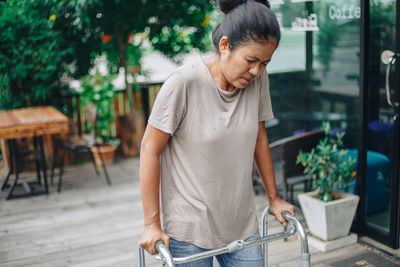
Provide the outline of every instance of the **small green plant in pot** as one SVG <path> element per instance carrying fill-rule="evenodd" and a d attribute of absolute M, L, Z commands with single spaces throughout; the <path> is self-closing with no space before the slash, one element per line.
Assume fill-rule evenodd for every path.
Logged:
<path fill-rule="evenodd" d="M 97 141 L 97 143 L 102 143 L 98 146 L 93 146 L 91 149 L 97 166 L 101 166 L 101 160 L 99 156 L 99 152 L 101 154 L 105 164 L 109 164 L 113 163 L 115 151 L 121 141 L 117 137 L 112 137 L 111 126 L 114 122 L 115 118 L 114 110 L 112 106 L 115 94 L 113 90 L 113 86 L 112 82 L 115 78 L 115 76 L 109 75 L 103 75 L 97 71 L 94 75 L 87 75 L 81 79 L 83 91 L 81 96 L 81 100 L 80 104 L 83 111 L 88 103 L 95 105 L 97 110 L 96 129 L 93 129 L 92 125 L 86 125 L 86 129 L 92 131 L 97 130 L 94 134 L 96 138 L 100 137 L 101 142 Z"/>
<path fill-rule="evenodd" d="M 332 130 L 329 122 L 323 122 L 321 128 L 325 134 L 325 138 L 320 141 L 316 147 L 309 152 L 299 152 L 296 163 L 301 164 L 304 168 L 304 174 L 313 181 L 313 185 L 317 192 L 319 199 L 325 202 L 331 201 L 336 199 L 335 189 L 342 189 L 351 183 L 356 174 L 355 170 L 356 166 L 356 160 L 348 156 L 347 155 L 347 150 L 343 148 L 343 143 L 342 139 L 346 132 L 336 132 L 336 136 L 332 138 Z"/>
<path fill-rule="evenodd" d="M 81 97 L 81 106 L 84 111 L 86 104 L 90 102 L 96 106 L 97 110 L 97 118 L 96 122 L 97 132 L 96 134 L 100 137 L 103 142 L 111 143 L 115 143 L 114 138 L 111 138 L 111 126 L 115 119 L 114 109 L 112 107 L 113 102 L 115 94 L 113 90 L 113 86 L 112 82 L 115 76 L 111 75 L 103 75 L 97 71 L 94 75 L 89 75 L 85 76 L 81 79 L 83 91 Z M 95 130 L 91 129 L 90 125 L 88 125 L 88 130 Z"/>

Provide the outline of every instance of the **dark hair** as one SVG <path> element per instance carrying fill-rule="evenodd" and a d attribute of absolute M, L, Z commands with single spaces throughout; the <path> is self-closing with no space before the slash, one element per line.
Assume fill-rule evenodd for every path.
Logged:
<path fill-rule="evenodd" d="M 270 3 L 266 0 L 218 0 L 218 4 L 221 10 L 225 15 L 221 22 L 214 28 L 212 35 L 212 41 L 218 53 L 219 40 L 224 36 L 227 36 L 229 40 L 232 51 L 238 46 L 244 43 L 252 40 L 257 42 L 264 41 L 270 41 L 272 37 L 276 40 L 278 46 L 280 39 L 280 27 L 276 18 L 270 9 Z"/>

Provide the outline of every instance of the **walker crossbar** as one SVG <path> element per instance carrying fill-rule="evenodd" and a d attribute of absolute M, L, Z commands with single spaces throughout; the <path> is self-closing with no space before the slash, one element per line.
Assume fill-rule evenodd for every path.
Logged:
<path fill-rule="evenodd" d="M 283 217 L 289 224 L 288 230 L 278 233 L 270 235 L 267 235 L 267 215 L 272 213 L 268 206 L 264 210 L 262 216 L 263 228 L 262 235 L 259 239 L 254 239 L 249 241 L 237 240 L 231 243 L 225 247 L 212 250 L 184 257 L 179 257 L 173 258 L 168 249 L 162 241 L 156 241 L 155 249 L 159 254 L 159 258 L 163 266 L 171 267 L 175 267 L 175 264 L 179 264 L 191 262 L 202 259 L 226 253 L 231 253 L 245 248 L 259 245 L 263 245 L 264 258 L 266 267 L 268 266 L 268 254 L 267 243 L 276 240 L 286 238 L 293 235 L 298 231 L 301 242 L 301 247 L 302 267 L 310 267 L 310 256 L 308 248 L 308 243 L 306 233 L 304 228 L 300 221 L 288 212 L 281 213 Z M 145 256 L 143 247 L 139 247 L 140 267 L 145 267 Z"/>

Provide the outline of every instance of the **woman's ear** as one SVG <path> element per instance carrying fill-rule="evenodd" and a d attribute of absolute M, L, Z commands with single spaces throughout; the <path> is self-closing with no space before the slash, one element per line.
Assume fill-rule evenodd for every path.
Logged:
<path fill-rule="evenodd" d="M 220 54 L 224 54 L 228 52 L 230 52 L 230 45 L 229 40 L 227 36 L 224 36 L 220 39 L 219 44 L 219 50 Z"/>

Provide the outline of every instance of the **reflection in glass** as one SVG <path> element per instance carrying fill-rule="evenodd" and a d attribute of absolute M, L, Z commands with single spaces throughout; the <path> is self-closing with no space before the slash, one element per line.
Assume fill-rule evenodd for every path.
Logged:
<path fill-rule="evenodd" d="M 271 142 L 291 135 L 319 128 L 322 121 L 329 120 L 334 128 L 346 128 L 344 144 L 353 158 L 357 158 L 360 135 L 359 123 L 360 29 L 361 8 L 359 0 L 330 0 L 308 1 L 278 0 L 271 2 L 271 8 L 277 15 L 282 31 L 282 41 L 268 68 L 272 101 L 275 117 L 274 122 L 266 125 L 269 138 Z M 388 232 L 390 215 L 390 190 L 393 149 L 393 109 L 387 103 L 385 93 L 385 67 L 380 60 L 381 53 L 385 50 L 395 51 L 395 42 L 396 0 L 370 0 L 370 20 L 369 83 L 367 108 L 368 126 L 368 142 L 366 179 L 367 185 L 366 206 L 367 224 Z"/>
<path fill-rule="evenodd" d="M 358 123 L 359 97 L 359 87 L 360 19 L 361 13 L 359 0 L 331 0 L 307 1 L 279 0 L 281 1 L 271 1 L 271 9 L 277 16 L 281 27 L 282 37 L 279 47 L 267 68 L 270 79 L 270 91 L 275 118 L 273 123 L 266 122 L 266 127 L 270 142 L 286 137 L 312 130 L 319 129 L 323 121 L 330 121 L 332 127 L 338 129 L 343 127 L 346 131 L 346 135 L 343 141 L 346 147 L 357 151 L 359 136 Z M 281 172 L 279 162 L 274 162 L 278 182 Z M 300 187 L 295 189 L 295 195 L 304 189 Z"/>
<path fill-rule="evenodd" d="M 391 190 L 390 190 L 393 149 L 393 122 L 394 110 L 388 104 L 386 100 L 385 85 L 385 76 L 386 66 L 381 61 L 381 55 L 384 50 L 395 50 L 395 19 L 396 1 L 392 0 L 383 0 L 381 1 L 373 0 L 370 6 L 370 26 L 371 46 L 369 55 L 370 65 L 369 70 L 371 74 L 369 80 L 368 121 L 368 142 L 367 165 L 367 202 L 374 203 L 366 206 L 367 222 L 368 224 L 384 231 L 389 231 L 390 209 L 390 200 Z"/>
<path fill-rule="evenodd" d="M 335 128 L 346 128 L 347 134 L 345 140 L 345 145 L 350 148 L 356 148 L 358 139 L 358 107 L 359 87 L 358 83 L 359 73 L 359 34 L 360 8 L 359 1 L 354 0 L 350 1 L 296 1 L 286 0 L 284 1 L 271 1 L 272 9 L 278 16 L 282 31 L 282 41 L 268 68 L 271 84 L 271 92 L 274 114 L 279 122 L 276 126 L 267 128 L 268 135 L 272 141 L 298 133 L 319 128 L 323 120 L 329 120 Z"/>

